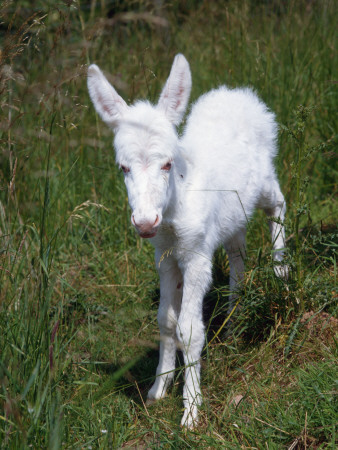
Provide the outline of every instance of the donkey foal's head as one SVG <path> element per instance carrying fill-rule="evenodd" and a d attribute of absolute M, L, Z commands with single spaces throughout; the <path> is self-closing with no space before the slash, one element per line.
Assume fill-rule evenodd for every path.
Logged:
<path fill-rule="evenodd" d="M 184 56 L 179 54 L 175 57 L 169 77 L 162 91 L 158 104 L 154 106 L 146 101 L 140 101 L 130 106 L 119 96 L 96 65 L 91 65 L 88 70 L 88 87 L 90 95 L 96 110 L 104 121 L 114 130 L 115 136 L 114 142 L 117 162 L 124 173 L 129 202 L 132 210 L 131 221 L 141 237 L 148 238 L 155 236 L 171 198 L 174 185 L 173 167 L 178 150 L 177 135 L 175 128 L 181 121 L 187 106 L 191 88 L 191 76 L 189 66 Z"/>

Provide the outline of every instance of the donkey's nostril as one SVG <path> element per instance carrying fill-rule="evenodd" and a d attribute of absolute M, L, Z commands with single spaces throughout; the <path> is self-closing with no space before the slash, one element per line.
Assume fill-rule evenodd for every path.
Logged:
<path fill-rule="evenodd" d="M 136 221 L 134 215 L 135 214 L 132 214 L 131 219 L 133 225 L 138 228 L 153 228 L 160 224 L 160 220 L 158 215 L 157 214 L 155 220 L 152 224 L 152 222 L 148 220 L 144 220 Z"/>
<path fill-rule="evenodd" d="M 156 219 L 153 225 L 155 228 L 159 223 L 159 217 L 160 216 L 156 215 Z"/>

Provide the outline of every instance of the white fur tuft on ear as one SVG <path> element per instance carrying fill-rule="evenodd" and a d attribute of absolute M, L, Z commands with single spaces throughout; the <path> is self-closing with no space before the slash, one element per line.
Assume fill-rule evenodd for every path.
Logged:
<path fill-rule="evenodd" d="M 190 94 L 192 81 L 191 80 L 191 74 L 188 62 L 182 54 L 178 54 L 175 58 L 172 66 L 170 74 L 160 96 L 157 107 L 164 111 L 169 121 L 176 125 L 177 125 L 181 122 L 187 106 Z"/>
<path fill-rule="evenodd" d="M 125 101 L 117 93 L 97 66 L 93 64 L 88 67 L 88 74 L 87 83 L 90 96 L 96 110 L 101 117 L 107 124 L 113 128 L 116 128 L 124 112 L 128 107 Z"/>

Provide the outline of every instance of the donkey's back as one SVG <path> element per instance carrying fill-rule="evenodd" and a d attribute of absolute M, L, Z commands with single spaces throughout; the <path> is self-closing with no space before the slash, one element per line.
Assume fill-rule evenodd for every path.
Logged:
<path fill-rule="evenodd" d="M 221 242 L 225 242 L 238 230 L 244 229 L 255 208 L 259 206 L 264 208 L 267 193 L 275 188 L 275 173 L 273 165 L 273 159 L 276 153 L 276 143 L 277 127 L 274 115 L 251 89 L 231 89 L 223 86 L 200 97 L 193 106 L 181 142 L 181 153 L 190 163 L 187 182 L 186 205 L 187 216 L 199 217 L 200 227 L 204 222 L 209 231 L 214 228 L 216 247 Z M 215 217 L 214 224 L 212 218 L 207 216 Z"/>
<path fill-rule="evenodd" d="M 264 157 L 271 162 L 277 151 L 276 146 L 277 126 L 275 120 L 275 116 L 251 89 L 231 89 L 223 86 L 201 96 L 193 106 L 189 116 L 182 141 L 183 146 L 194 152 L 193 160 L 208 160 L 212 157 L 217 158 L 218 164 L 222 164 L 221 160 L 234 164 L 238 163 L 237 168 L 246 164 L 245 160 L 238 160 L 237 158 L 252 156 L 256 158 Z"/>

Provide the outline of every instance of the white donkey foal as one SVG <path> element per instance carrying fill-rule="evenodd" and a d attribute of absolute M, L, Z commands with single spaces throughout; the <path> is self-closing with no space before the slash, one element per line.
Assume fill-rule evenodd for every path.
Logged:
<path fill-rule="evenodd" d="M 156 265 L 160 276 L 160 301 L 158 320 L 161 335 L 159 363 L 154 384 L 148 394 L 149 401 L 163 398 L 174 375 L 176 348 L 182 349 L 185 365 L 184 405 L 183 426 L 192 427 L 198 420 L 198 406 L 202 400 L 200 386 L 200 359 L 204 341 L 204 327 L 202 319 L 202 302 L 211 282 L 213 253 L 220 244 L 224 245 L 228 253 L 230 266 L 230 289 L 234 292 L 244 273 L 245 236 L 246 226 L 256 207 L 260 207 L 269 215 L 280 219 L 270 224 L 275 259 L 278 263 L 283 259 L 285 202 L 276 177 L 273 162 L 276 151 L 276 138 L 277 128 L 274 116 L 250 89 L 229 89 L 223 86 L 204 95 L 194 104 L 182 137 L 178 136 L 175 128 L 181 121 L 186 109 L 191 89 L 191 76 L 189 66 L 184 56 L 179 54 L 175 59 L 169 76 L 156 107 L 144 100 L 129 107 L 109 83 L 96 65 L 90 65 L 88 72 L 88 87 L 93 104 L 102 118 L 115 132 L 116 160 L 123 171 L 132 213 L 131 221 L 141 237 L 150 239 L 155 248 Z M 276 265 L 276 275 L 286 275 L 287 267 Z"/>

